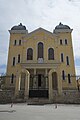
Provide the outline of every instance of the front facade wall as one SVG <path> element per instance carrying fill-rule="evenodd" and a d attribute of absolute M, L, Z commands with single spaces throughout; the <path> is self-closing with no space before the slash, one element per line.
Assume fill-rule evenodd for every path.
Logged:
<path fill-rule="evenodd" d="M 16 34 L 10 33 L 10 41 L 8 58 L 7 71 L 7 75 L 11 76 L 13 73 L 16 77 L 16 78 L 13 81 L 13 83 L 11 83 L 11 79 L 6 80 L 5 84 L 6 88 L 8 88 L 12 86 L 15 88 L 16 84 L 20 84 L 16 82 L 18 78 L 17 77 L 20 73 L 21 75 L 21 82 L 20 80 L 22 86 L 21 89 L 25 89 L 25 80 L 23 80 L 27 78 L 23 77 L 23 79 L 22 76 L 24 76 L 25 73 L 22 72 L 23 69 L 27 70 L 28 71 L 30 75 L 29 80 L 29 87 L 33 86 L 33 88 L 36 88 L 38 86 L 37 79 L 43 79 L 39 84 L 41 84 L 42 88 L 47 87 L 47 88 L 50 87 L 54 90 L 53 84 L 57 85 L 55 88 L 60 94 L 62 90 L 72 89 L 76 89 L 76 82 L 75 77 L 71 77 L 71 76 L 75 76 L 74 60 L 73 53 L 72 43 L 71 32 L 67 33 L 57 33 L 57 35 L 55 35 L 43 29 L 39 28 L 38 30 L 32 32 L 27 35 L 26 34 L 14 33 Z M 38 58 L 38 44 L 39 42 L 43 43 L 43 58 L 41 59 Z M 54 52 L 54 60 L 48 60 L 48 52 L 49 48 L 53 48 Z M 33 51 L 33 60 L 27 60 L 27 51 L 30 47 Z M 51 78 L 53 82 L 54 77 L 55 78 L 52 74 L 56 74 L 56 78 L 57 82 L 56 83 L 52 82 L 49 81 Z M 62 71 L 66 72 L 65 73 L 65 78 L 63 81 L 62 75 Z M 67 65 L 66 59 L 67 55 L 69 58 L 69 65 Z M 13 67 L 13 57 L 15 57 L 15 64 Z M 20 53 L 20 61 L 18 64 L 18 56 Z M 63 55 L 63 61 L 61 61 L 61 52 Z M 64 40 L 67 39 L 67 45 L 65 45 Z M 60 43 L 60 39 L 63 41 L 62 46 Z M 17 42 L 17 44 L 15 46 L 14 43 L 15 39 Z M 68 79 L 68 74 L 70 74 L 70 81 Z M 53 94 L 51 93 L 51 89 L 49 88 L 49 94 Z M 21 45 L 19 45 L 19 40 L 21 40 Z M 37 77 L 31 78 L 31 75 Z M 41 82 L 45 80 L 44 79 L 48 81 L 46 82 Z M 23 73 L 23 75 L 21 73 L 21 72 Z M 34 80 L 34 81 L 31 80 L 35 79 Z M 52 69 L 52 73 L 51 71 Z"/>

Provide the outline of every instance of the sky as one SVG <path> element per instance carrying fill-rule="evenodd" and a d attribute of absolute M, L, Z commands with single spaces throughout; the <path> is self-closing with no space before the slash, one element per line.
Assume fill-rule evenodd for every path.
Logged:
<path fill-rule="evenodd" d="M 6 73 L 6 69 L 8 56 L 9 40 L 10 35 L 8 31 L 9 30 L 14 26 L 16 25 L 20 25 L 18 24 L 21 23 L 24 25 L 25 25 L 29 32 L 30 32 L 40 27 L 41 27 L 49 31 L 53 32 L 53 31 L 57 25 L 61 22 L 64 24 L 69 26 L 73 29 L 72 36 L 73 47 L 75 64 L 76 72 L 77 75 L 80 75 L 80 0 L 0 0 L 0 59 L 0 74 Z"/>

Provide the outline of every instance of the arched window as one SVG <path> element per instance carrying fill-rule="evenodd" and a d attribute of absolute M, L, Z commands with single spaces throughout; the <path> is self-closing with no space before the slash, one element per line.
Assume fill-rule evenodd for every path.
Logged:
<path fill-rule="evenodd" d="M 17 43 L 17 40 L 14 40 L 14 45 L 18 44 Z"/>
<path fill-rule="evenodd" d="M 32 48 L 28 48 L 27 53 L 27 60 L 33 60 L 33 49 Z"/>
<path fill-rule="evenodd" d="M 64 57 L 62 52 L 61 55 L 61 62 L 64 62 Z"/>
<path fill-rule="evenodd" d="M 13 58 L 12 64 L 14 67 L 16 63 L 15 58 L 14 56 Z"/>
<path fill-rule="evenodd" d="M 21 40 L 19 40 L 19 45 L 21 45 Z"/>
<path fill-rule="evenodd" d="M 14 74 L 12 74 L 11 77 L 11 83 L 13 83 L 14 78 Z"/>
<path fill-rule="evenodd" d="M 71 83 L 70 73 L 69 75 L 68 73 L 68 83 Z"/>
<path fill-rule="evenodd" d="M 18 63 L 20 63 L 20 54 L 18 54 Z"/>
<path fill-rule="evenodd" d="M 63 69 L 62 74 L 62 80 L 65 80 L 65 73 Z"/>
<path fill-rule="evenodd" d="M 66 64 L 69 65 L 69 58 L 70 57 L 66 56 Z"/>
<path fill-rule="evenodd" d="M 44 53 L 43 43 L 39 42 L 38 45 L 38 58 L 43 58 L 43 51 Z"/>
<path fill-rule="evenodd" d="M 66 38 L 65 41 L 65 45 L 69 44 L 68 43 Z"/>
<path fill-rule="evenodd" d="M 60 39 L 60 45 L 62 45 L 62 39 Z"/>
<path fill-rule="evenodd" d="M 48 60 L 54 60 L 54 49 L 53 48 L 49 48 L 48 51 Z"/>

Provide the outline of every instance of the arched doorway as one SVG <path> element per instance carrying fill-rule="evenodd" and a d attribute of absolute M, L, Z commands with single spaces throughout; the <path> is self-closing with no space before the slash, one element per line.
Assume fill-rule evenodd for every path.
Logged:
<path fill-rule="evenodd" d="M 59 67 L 56 68 L 58 69 L 51 69 L 49 72 L 49 99 L 50 101 L 53 100 L 53 95 L 54 93 L 52 92 L 56 90 L 59 95 L 63 94 L 62 93 L 62 82 L 60 78 L 61 77 Z M 56 73 L 56 71 L 57 71 L 57 72 Z"/>
<path fill-rule="evenodd" d="M 58 73 L 54 72 L 52 74 L 52 86 L 53 90 L 57 90 L 58 89 L 57 86 L 58 86 L 57 79 L 57 74 Z"/>
<path fill-rule="evenodd" d="M 17 96 L 19 96 L 19 91 L 22 89 L 24 89 L 24 97 L 27 98 L 28 98 L 29 94 L 29 84 L 30 74 L 28 70 L 24 69 L 20 70 L 22 71 L 19 71 L 17 75 L 15 76 L 17 76 L 16 79 L 15 94 L 15 98 Z"/>
<path fill-rule="evenodd" d="M 20 86 L 20 90 L 24 90 L 25 88 L 25 84 L 26 74 L 25 73 L 21 73 L 21 77 Z"/>

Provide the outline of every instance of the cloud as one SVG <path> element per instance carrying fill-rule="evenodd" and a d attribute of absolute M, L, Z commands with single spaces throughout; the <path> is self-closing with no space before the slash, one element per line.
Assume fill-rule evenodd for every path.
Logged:
<path fill-rule="evenodd" d="M 8 30 L 12 28 L 11 27 L 20 23 L 21 22 L 25 25 L 26 25 L 29 32 L 30 32 L 39 27 L 42 27 L 46 29 L 51 31 L 51 33 L 57 24 L 58 26 L 59 22 L 61 22 L 70 26 L 73 30 L 72 34 L 73 44 L 75 60 L 80 58 L 80 26 L 80 4 L 79 0 L 0 0 L 0 59 L 0 65 L 5 64 L 7 64 L 8 49 L 9 45 L 9 35 Z M 80 66 L 80 63 L 77 65 Z M 77 64 L 76 61 L 75 63 Z"/>
<path fill-rule="evenodd" d="M 0 65 L 0 75 L 6 73 L 6 66 L 7 65 L 4 64 Z"/>
<path fill-rule="evenodd" d="M 80 77 L 80 66 L 75 66 L 76 70 L 76 75 L 78 76 L 79 75 Z"/>

